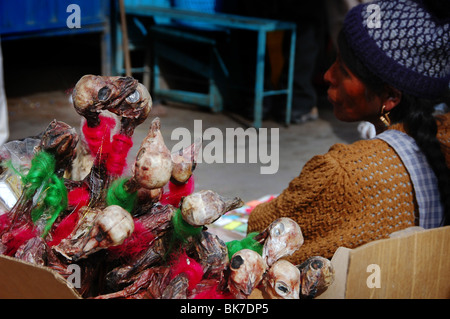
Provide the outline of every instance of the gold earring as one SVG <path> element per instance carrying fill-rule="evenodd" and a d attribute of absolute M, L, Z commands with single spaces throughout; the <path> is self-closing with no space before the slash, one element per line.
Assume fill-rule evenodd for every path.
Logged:
<path fill-rule="evenodd" d="M 386 127 L 390 126 L 391 122 L 391 121 L 389 117 L 389 113 L 391 112 L 386 112 L 385 109 L 385 105 L 383 105 L 381 111 L 380 119 Z"/>

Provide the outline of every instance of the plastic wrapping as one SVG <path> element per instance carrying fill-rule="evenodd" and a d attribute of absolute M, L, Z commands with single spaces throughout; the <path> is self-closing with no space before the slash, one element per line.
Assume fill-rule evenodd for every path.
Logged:
<path fill-rule="evenodd" d="M 0 215 L 2 211 L 8 211 L 14 206 L 18 199 L 20 195 L 21 191 L 21 186 L 20 177 L 14 174 L 12 174 L 10 170 L 6 170 L 3 174 L 0 175 Z"/>
<path fill-rule="evenodd" d="M 5 162 L 11 160 L 11 163 L 16 170 L 19 170 L 25 168 L 29 168 L 30 164 L 35 152 L 35 149 L 39 144 L 41 140 L 38 138 L 26 138 L 22 140 L 17 140 L 11 141 L 5 144 L 0 147 L 0 161 Z"/>
<path fill-rule="evenodd" d="M 22 140 L 16 140 L 6 143 L 0 147 L 0 160 L 4 170 L 0 177 L 0 215 L 2 211 L 9 211 L 16 203 L 22 192 L 22 188 L 21 177 L 17 173 L 25 174 L 30 167 L 31 161 L 34 155 L 35 149 L 40 143 L 40 139 L 36 138 L 26 138 Z"/>

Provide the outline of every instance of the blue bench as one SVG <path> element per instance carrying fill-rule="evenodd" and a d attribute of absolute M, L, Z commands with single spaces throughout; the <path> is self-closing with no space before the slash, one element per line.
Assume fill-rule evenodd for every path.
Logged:
<path fill-rule="evenodd" d="M 238 29 L 254 31 L 257 37 L 256 62 L 256 69 L 254 91 L 254 100 L 253 111 L 254 117 L 252 126 L 256 128 L 260 128 L 262 124 L 263 108 L 263 98 L 271 95 L 286 94 L 286 109 L 285 124 L 290 125 L 292 95 L 293 77 L 294 56 L 296 36 L 296 27 L 295 23 L 220 13 L 207 13 L 170 8 L 144 5 L 126 5 L 126 12 L 127 16 L 158 18 L 200 23 L 204 23 L 227 29 Z M 264 76 L 266 49 L 266 38 L 267 32 L 282 30 L 290 32 L 291 36 L 288 63 L 288 71 L 287 88 L 276 90 L 265 90 L 264 85 Z M 168 89 L 163 90 L 157 85 L 159 73 L 157 64 L 153 71 L 153 84 L 155 85 L 153 93 L 156 97 L 160 96 L 177 101 L 186 102 L 196 102 L 201 104 L 205 99 L 195 93 Z M 217 96 L 217 91 L 214 87 L 214 79 L 210 80 L 210 89 L 214 92 L 207 94 L 208 102 L 205 104 L 214 111 L 220 111 L 222 106 L 220 98 L 215 100 L 211 100 L 212 97 Z M 155 29 L 156 32 L 166 32 L 170 37 L 170 32 L 177 32 L 161 29 Z M 198 38 L 192 40 L 208 42 L 207 39 Z M 118 72 L 123 74 L 123 69 Z"/>

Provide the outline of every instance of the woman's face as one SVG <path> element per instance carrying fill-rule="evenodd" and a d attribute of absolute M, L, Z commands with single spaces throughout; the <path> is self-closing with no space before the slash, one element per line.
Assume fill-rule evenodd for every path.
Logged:
<path fill-rule="evenodd" d="M 380 98 L 374 94 L 368 94 L 368 89 L 347 67 L 338 56 L 335 62 L 327 71 L 324 76 L 324 80 L 329 83 L 328 98 L 334 107 L 334 113 L 337 119 L 347 122 L 366 121 L 374 123 L 379 119 L 382 102 Z"/>

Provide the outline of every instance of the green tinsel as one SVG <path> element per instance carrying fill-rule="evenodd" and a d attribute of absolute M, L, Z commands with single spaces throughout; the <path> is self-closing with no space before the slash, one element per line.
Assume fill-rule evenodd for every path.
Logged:
<path fill-rule="evenodd" d="M 198 235 L 202 232 L 203 228 L 204 227 L 196 227 L 191 225 L 184 221 L 182 217 L 181 210 L 177 209 L 174 214 L 172 218 L 172 222 L 174 230 L 174 235 L 175 239 L 177 239 L 183 242 L 187 242 L 186 241 L 189 237 Z"/>
<path fill-rule="evenodd" d="M 31 199 L 39 188 L 42 187 L 45 195 L 44 200 L 31 210 L 31 217 L 33 222 L 36 223 L 42 218 L 47 219 L 41 236 L 45 238 L 57 218 L 62 211 L 66 209 L 68 201 L 67 194 L 67 190 L 62 179 L 60 178 L 54 173 L 56 160 L 55 160 L 54 156 L 44 151 L 40 151 L 34 156 L 31 162 L 31 166 L 26 176 L 22 177 L 25 188 L 25 195 L 26 199 L 31 200 Z"/>
<path fill-rule="evenodd" d="M 247 235 L 244 239 L 240 240 L 234 240 L 226 243 L 226 245 L 228 249 L 228 255 L 230 260 L 235 253 L 243 249 L 249 249 L 254 251 L 262 255 L 263 247 L 263 245 L 257 241 L 253 239 L 253 238 L 260 233 L 256 232 L 252 232 Z"/>
<path fill-rule="evenodd" d="M 60 214 L 63 211 L 67 208 L 68 202 L 68 197 L 67 190 L 62 179 L 58 178 L 55 174 L 51 178 L 51 182 L 45 196 L 44 203 L 47 210 L 43 215 L 47 220 L 41 237 L 45 238 L 51 229 L 53 224 Z M 32 216 L 33 218 L 33 211 Z"/>
<path fill-rule="evenodd" d="M 130 193 L 125 190 L 124 185 L 130 178 L 121 178 L 114 180 L 107 192 L 106 198 L 106 202 L 108 206 L 112 205 L 116 205 L 120 206 L 126 210 L 131 213 L 136 203 L 138 194 L 136 190 L 136 192 Z"/>
<path fill-rule="evenodd" d="M 31 166 L 26 176 L 23 177 L 23 184 L 25 188 L 25 195 L 26 199 L 31 199 L 39 188 L 45 183 L 47 183 L 49 178 L 54 174 L 56 162 L 54 156 L 44 151 L 36 153 L 31 162 Z"/>

